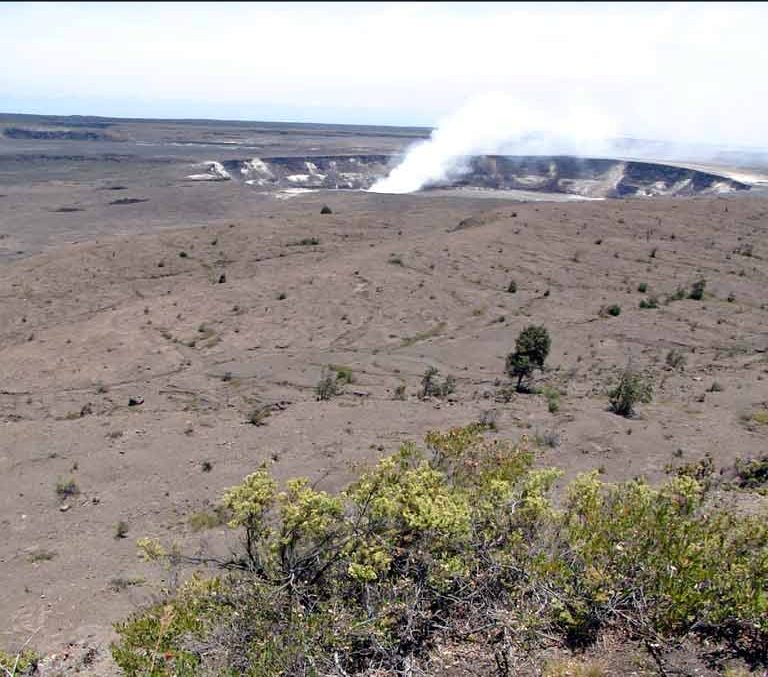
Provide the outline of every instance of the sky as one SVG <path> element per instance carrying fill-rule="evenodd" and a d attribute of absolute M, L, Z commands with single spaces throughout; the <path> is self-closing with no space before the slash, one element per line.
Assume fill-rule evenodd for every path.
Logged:
<path fill-rule="evenodd" d="M 498 92 L 536 110 L 555 110 L 579 101 L 611 120 L 619 135 L 760 149 L 768 147 L 768 3 L 197 3 L 5 3 L 0 3 L 0 111 L 128 117 L 196 118 L 432 126 L 474 97 Z"/>

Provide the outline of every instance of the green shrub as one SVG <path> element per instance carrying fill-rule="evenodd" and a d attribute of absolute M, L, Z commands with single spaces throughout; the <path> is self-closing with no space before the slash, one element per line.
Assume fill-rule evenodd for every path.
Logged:
<path fill-rule="evenodd" d="M 646 293 L 648 287 L 647 283 L 643 282 L 638 285 L 637 291 L 641 293 Z"/>
<path fill-rule="evenodd" d="M 689 299 L 698 300 L 702 300 L 704 295 L 704 291 L 706 284 L 706 280 L 702 279 L 693 284 L 690 292 L 688 296 Z"/>
<path fill-rule="evenodd" d="M 316 398 L 320 401 L 324 401 L 329 400 L 333 397 L 340 394 L 343 390 L 340 386 L 340 380 L 337 376 L 337 373 L 328 367 L 324 367 L 319 381 L 315 388 Z"/>
<path fill-rule="evenodd" d="M 652 296 L 647 299 L 642 299 L 639 304 L 640 309 L 654 309 L 658 308 L 659 304 L 658 298 L 656 296 Z"/>
<path fill-rule="evenodd" d="M 129 530 L 129 524 L 123 520 L 119 520 L 115 526 L 115 539 L 122 539 L 126 538 Z"/>
<path fill-rule="evenodd" d="M 612 305 L 605 306 L 600 309 L 599 315 L 602 317 L 610 316 L 615 317 L 619 316 L 621 312 L 621 307 L 617 304 L 610 304 Z"/>
<path fill-rule="evenodd" d="M 336 379 L 343 384 L 352 384 L 354 381 L 353 373 L 351 368 L 347 366 L 339 365 L 328 365 L 330 369 L 336 372 Z"/>
<path fill-rule="evenodd" d="M 65 499 L 74 496 L 79 495 L 80 490 L 73 477 L 65 479 L 63 478 L 59 478 L 56 484 L 55 490 L 60 499 Z"/>
<path fill-rule="evenodd" d="M 768 454 L 761 458 L 744 460 L 738 458 L 735 464 L 739 486 L 743 488 L 757 488 L 768 484 Z"/>
<path fill-rule="evenodd" d="M 742 516 L 706 504 L 706 489 L 691 475 L 672 478 L 656 489 L 639 480 L 615 485 L 601 482 L 596 471 L 579 477 L 569 485 L 559 510 L 549 500 L 558 470 L 533 468 L 534 456 L 523 439 L 519 445 L 483 439 L 478 425 L 427 434 L 424 449 L 405 443 L 398 453 L 379 462 L 339 495 L 316 490 L 305 480 L 290 480 L 282 491 L 264 468 L 225 493 L 224 502 L 233 515 L 229 525 L 244 535 L 245 556 L 222 563 L 221 575 L 208 579 L 192 578 L 177 593 L 115 625 L 120 639 L 111 648 L 116 663 L 127 675 L 275 674 L 401 674 L 412 671 L 444 640 L 471 636 L 471 647 L 510 651 L 505 637 L 545 636 L 558 642 L 587 643 L 601 629 L 610 628 L 659 641 L 695 635 L 725 639 L 735 652 L 763 659 L 768 641 L 768 522 L 765 515 Z M 144 553 L 162 561 L 184 559 L 147 540 L 141 542 Z"/>
<path fill-rule="evenodd" d="M 449 374 L 441 383 L 439 379 L 439 370 L 431 365 L 425 372 L 422 378 L 419 397 L 423 399 L 429 397 L 445 397 L 455 391 L 455 378 Z"/>
<path fill-rule="evenodd" d="M 649 379 L 629 366 L 623 371 L 616 387 L 610 391 L 609 396 L 610 409 L 615 413 L 626 417 L 633 416 L 635 405 L 640 402 L 646 403 L 651 401 L 653 391 L 653 387 Z"/>
<path fill-rule="evenodd" d="M 319 238 L 315 237 L 302 238 L 302 239 L 295 242 L 288 243 L 288 246 L 315 246 L 320 244 Z"/>
<path fill-rule="evenodd" d="M 510 377 L 518 379 L 516 388 L 519 393 L 528 389 L 524 382 L 530 379 L 537 368 L 543 371 L 545 362 L 551 348 L 551 341 L 548 331 L 544 326 L 536 325 L 529 325 L 522 330 L 516 340 L 515 351 L 509 354 L 506 359 L 506 372 Z"/>
<path fill-rule="evenodd" d="M 685 353 L 679 349 L 673 348 L 666 355 L 666 363 L 671 369 L 683 371 L 688 360 Z"/>
<path fill-rule="evenodd" d="M 554 388 L 547 387 L 542 390 L 542 394 L 546 397 L 548 406 L 548 411 L 553 414 L 558 412 L 560 407 L 560 398 L 561 394 L 560 391 Z"/>
<path fill-rule="evenodd" d="M 0 650 L 0 672 L 9 677 L 20 677 L 24 675 L 31 675 L 36 673 L 38 664 L 41 659 L 40 655 L 29 649 L 22 649 L 20 652 L 13 654 Z"/>

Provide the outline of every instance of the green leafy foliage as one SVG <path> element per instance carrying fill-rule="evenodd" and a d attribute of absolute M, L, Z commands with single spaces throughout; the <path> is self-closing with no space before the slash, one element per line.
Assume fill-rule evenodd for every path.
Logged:
<path fill-rule="evenodd" d="M 628 366 L 621 375 L 618 384 L 609 393 L 609 404 L 612 411 L 622 416 L 629 417 L 635 413 L 634 407 L 638 402 L 647 403 L 651 401 L 653 393 L 653 386 L 649 379 L 639 372 Z"/>
<path fill-rule="evenodd" d="M 0 670 L 3 675 L 8 675 L 12 677 L 20 677 L 24 675 L 28 675 L 35 674 L 40 657 L 37 653 L 29 649 L 24 649 L 18 653 L 12 654 L 0 650 Z"/>
<path fill-rule="evenodd" d="M 506 370 L 510 377 L 518 379 L 516 388 L 519 392 L 525 390 L 524 381 L 530 380 L 535 368 L 543 371 L 545 362 L 551 347 L 551 339 L 546 328 L 538 325 L 529 325 L 523 329 L 516 339 L 515 351 L 509 354 L 506 359 Z"/>
<path fill-rule="evenodd" d="M 764 515 L 745 517 L 706 505 L 706 487 L 691 473 L 681 473 L 656 489 L 639 480 L 616 485 L 600 482 L 596 472 L 578 477 L 568 488 L 559 510 L 549 498 L 560 471 L 533 467 L 534 456 L 525 437 L 518 444 L 484 439 L 480 424 L 427 434 L 424 447 L 406 443 L 395 455 L 383 459 L 340 494 L 316 490 L 306 479 L 290 480 L 282 491 L 264 468 L 225 493 L 224 503 L 232 515 L 231 527 L 245 532 L 246 558 L 223 563 L 222 575 L 207 579 L 194 578 L 166 600 L 116 625 L 120 639 L 112 648 L 116 663 L 128 675 L 231 675 L 404 673 L 444 639 L 472 635 L 472 641 L 495 647 L 507 637 L 558 636 L 572 642 L 588 642 L 601 627 L 616 627 L 653 641 L 695 633 L 728 639 L 736 651 L 759 654 L 768 644 L 768 522 Z M 147 540 L 142 548 L 162 560 L 178 556 Z"/>

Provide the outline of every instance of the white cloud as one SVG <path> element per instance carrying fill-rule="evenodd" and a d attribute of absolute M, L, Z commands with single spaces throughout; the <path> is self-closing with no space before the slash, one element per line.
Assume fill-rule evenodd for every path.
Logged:
<path fill-rule="evenodd" d="M 355 116 L 384 123 L 432 124 L 473 95 L 499 90 L 519 98 L 522 104 L 554 108 L 578 96 L 616 122 L 622 134 L 761 146 L 768 137 L 765 30 L 768 8 L 767 4 L 667 3 L 568 4 L 360 3 L 167 3 L 31 3 L 0 5 L 0 36 L 4 65 L 0 78 L 0 109 L 4 95 L 14 101 L 62 97 L 92 102 L 141 100 L 158 115 L 179 115 L 178 102 L 216 104 L 222 118 L 250 109 L 253 120 L 264 117 L 259 110 L 300 110 L 305 106 L 354 121 Z"/>

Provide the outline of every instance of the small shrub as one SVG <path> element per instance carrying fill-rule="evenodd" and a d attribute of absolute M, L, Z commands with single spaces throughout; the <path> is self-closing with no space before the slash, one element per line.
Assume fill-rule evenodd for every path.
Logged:
<path fill-rule="evenodd" d="M 554 430 L 546 430 L 542 432 L 537 431 L 534 437 L 534 441 L 537 446 L 551 448 L 553 449 L 558 447 L 561 442 L 560 434 Z"/>
<path fill-rule="evenodd" d="M 49 561 L 53 559 L 57 556 L 56 552 L 44 549 L 42 549 L 33 551 L 27 558 L 28 563 L 36 563 L 44 561 Z"/>
<path fill-rule="evenodd" d="M 0 673 L 9 677 L 19 677 L 36 674 L 38 665 L 42 658 L 39 654 L 32 650 L 26 648 L 15 654 L 10 653 L 0 650 Z"/>
<path fill-rule="evenodd" d="M 648 287 L 647 283 L 643 282 L 641 282 L 638 286 L 637 291 L 641 293 L 646 293 Z"/>
<path fill-rule="evenodd" d="M 74 496 L 79 495 L 80 490 L 74 479 L 70 477 L 66 479 L 61 478 L 57 481 L 55 489 L 57 495 L 62 499 Z"/>
<path fill-rule="evenodd" d="M 723 387 L 719 382 L 715 381 L 713 381 L 713 382 L 709 388 L 708 391 L 713 393 L 718 392 L 722 392 L 724 388 Z"/>
<path fill-rule="evenodd" d="M 139 586 L 145 584 L 145 579 L 141 577 L 115 577 L 109 580 L 108 586 L 109 590 L 116 593 L 121 592 L 131 587 Z"/>
<path fill-rule="evenodd" d="M 206 460 L 201 463 L 201 471 L 204 472 L 211 472 L 213 468 L 213 464 L 210 461 Z"/>
<path fill-rule="evenodd" d="M 497 413 L 495 409 L 490 409 L 482 412 L 478 423 L 483 429 L 494 431 L 494 432 L 498 430 L 497 423 Z"/>
<path fill-rule="evenodd" d="M 332 211 L 332 210 L 328 205 L 324 205 L 320 210 L 320 214 L 325 215 L 334 213 Z"/>
<path fill-rule="evenodd" d="M 703 458 L 697 461 L 693 461 L 676 468 L 667 467 L 667 473 L 673 473 L 678 477 L 687 477 L 695 480 L 703 486 L 708 488 L 711 483 L 716 470 L 711 456 L 708 452 Z"/>
<path fill-rule="evenodd" d="M 655 309 L 659 307 L 659 302 L 657 296 L 652 296 L 647 299 L 642 299 L 639 304 L 640 309 Z"/>
<path fill-rule="evenodd" d="M 685 299 L 687 294 L 685 288 L 680 286 L 675 292 L 667 297 L 666 302 L 668 304 L 672 302 Z"/>
<path fill-rule="evenodd" d="M 248 417 L 248 423 L 255 426 L 263 426 L 267 425 L 266 420 L 271 414 L 272 408 L 270 405 L 266 405 L 255 408 Z"/>
<path fill-rule="evenodd" d="M 320 244 L 319 238 L 315 237 L 308 237 L 295 242 L 289 243 L 288 246 L 315 246 Z"/>
<path fill-rule="evenodd" d="M 690 292 L 687 298 L 694 300 L 702 300 L 704 295 L 704 291 L 706 284 L 706 280 L 702 279 L 693 284 Z"/>
<path fill-rule="evenodd" d="M 122 539 L 126 538 L 129 530 L 129 526 L 127 522 L 121 520 L 116 523 L 115 529 L 115 539 Z"/>
<path fill-rule="evenodd" d="M 601 308 L 599 315 L 602 317 L 610 316 L 615 317 L 619 316 L 621 312 L 621 307 L 617 304 L 611 304 L 611 305 Z"/>
<path fill-rule="evenodd" d="M 558 412 L 560 408 L 560 398 L 561 394 L 558 390 L 554 388 L 547 387 L 543 389 L 542 394 L 546 397 L 548 406 L 548 411 L 553 414 Z"/>
<path fill-rule="evenodd" d="M 287 294 L 285 292 L 281 292 L 276 296 L 277 300 L 284 300 L 287 298 Z"/>
<path fill-rule="evenodd" d="M 354 378 L 352 370 L 350 367 L 342 365 L 328 365 L 330 369 L 336 372 L 336 379 L 343 384 L 351 384 L 354 382 Z"/>
<path fill-rule="evenodd" d="M 449 374 L 441 383 L 439 379 L 439 370 L 433 366 L 429 366 L 422 377 L 421 386 L 421 390 L 419 396 L 422 400 L 428 397 L 445 397 L 455 391 L 455 378 Z"/>
<path fill-rule="evenodd" d="M 517 284 L 515 280 L 511 280 L 507 288 L 507 292 L 510 293 L 516 293 L 517 291 Z"/>
<path fill-rule="evenodd" d="M 609 402 L 611 411 L 625 417 L 631 417 L 635 413 L 634 408 L 637 403 L 647 403 L 651 401 L 653 392 L 653 387 L 649 379 L 629 366 L 622 372 L 618 385 L 609 392 Z"/>
<path fill-rule="evenodd" d="M 223 506 L 217 506 L 211 511 L 201 511 L 194 513 L 189 517 L 188 522 L 191 529 L 195 532 L 212 529 L 226 524 L 228 518 L 227 513 Z"/>
<path fill-rule="evenodd" d="M 182 258 L 188 258 L 188 254 L 186 251 L 182 251 L 180 252 L 179 253 L 179 257 Z"/>
<path fill-rule="evenodd" d="M 316 399 L 320 401 L 326 401 L 342 392 L 336 372 L 324 366 L 319 381 L 315 388 Z"/>
<path fill-rule="evenodd" d="M 667 354 L 665 360 L 668 367 L 675 370 L 683 371 L 687 362 L 687 358 L 684 352 L 676 348 L 672 348 Z"/>
<path fill-rule="evenodd" d="M 768 484 L 768 454 L 760 458 L 743 460 L 738 458 L 735 465 L 738 481 L 738 485 L 743 488 L 758 488 Z"/>
<path fill-rule="evenodd" d="M 395 388 L 394 395 L 394 399 L 397 400 L 404 401 L 406 398 L 406 383 L 401 383 Z"/>
<path fill-rule="evenodd" d="M 403 266 L 403 261 L 401 255 L 391 254 L 388 260 L 388 263 L 395 265 Z"/>

